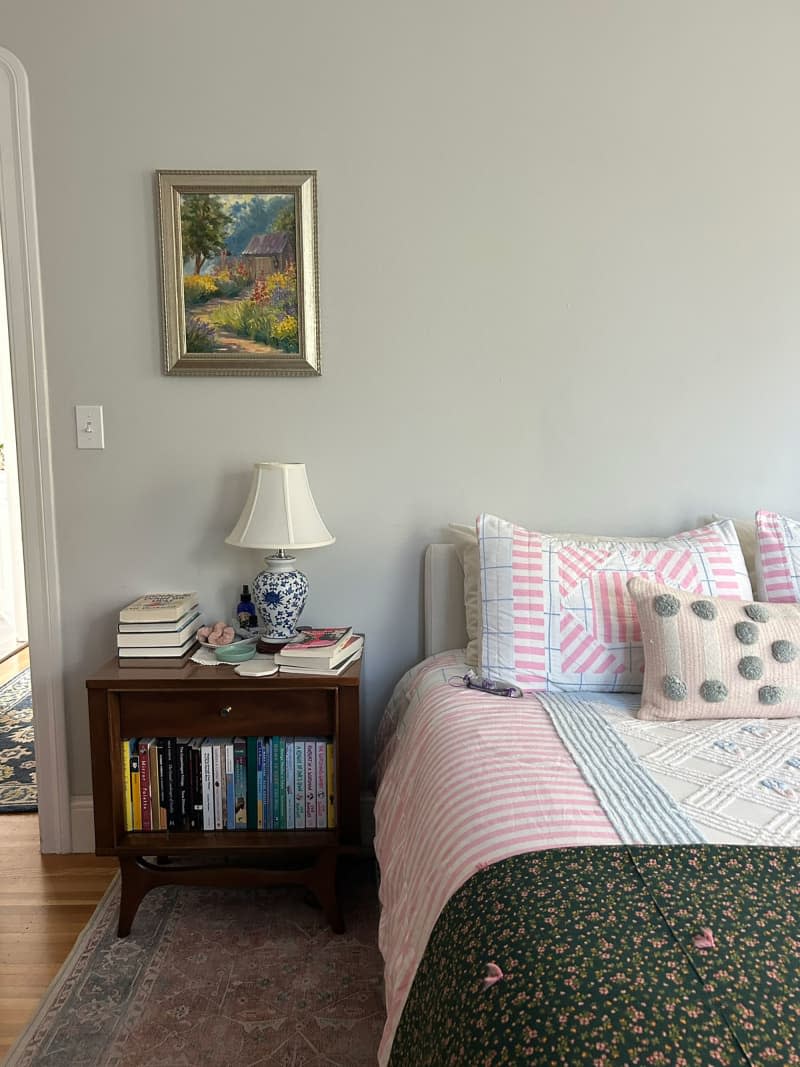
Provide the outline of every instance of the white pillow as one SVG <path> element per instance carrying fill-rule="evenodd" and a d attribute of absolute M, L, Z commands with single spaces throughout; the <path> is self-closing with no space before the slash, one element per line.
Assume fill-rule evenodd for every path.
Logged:
<path fill-rule="evenodd" d="M 706 598 L 720 596 L 748 601 L 753 595 L 735 528 L 727 520 L 656 541 L 595 539 L 588 541 L 530 531 L 492 515 L 482 515 L 478 521 L 482 608 L 481 674 L 491 681 L 511 681 L 528 690 L 567 691 L 637 691 L 642 689 L 644 656 L 636 609 L 626 587 L 629 577 L 644 577 Z"/>

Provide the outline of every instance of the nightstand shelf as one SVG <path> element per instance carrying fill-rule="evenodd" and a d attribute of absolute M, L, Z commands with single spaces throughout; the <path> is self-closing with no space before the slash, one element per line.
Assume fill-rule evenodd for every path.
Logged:
<path fill-rule="evenodd" d="M 242 678 L 230 666 L 206 667 L 191 663 L 181 668 L 121 667 L 114 659 L 88 679 L 96 854 L 118 856 L 122 878 L 119 935 L 126 936 L 141 900 L 150 889 L 164 884 L 197 884 L 239 887 L 299 883 L 314 893 L 334 931 L 344 929 L 336 890 L 337 855 L 359 846 L 359 713 L 360 659 L 338 677 L 303 675 Z M 335 746 L 336 829 L 131 832 L 125 829 L 121 740 L 130 737 L 179 737 L 183 736 L 223 737 L 238 736 L 330 737 Z"/>

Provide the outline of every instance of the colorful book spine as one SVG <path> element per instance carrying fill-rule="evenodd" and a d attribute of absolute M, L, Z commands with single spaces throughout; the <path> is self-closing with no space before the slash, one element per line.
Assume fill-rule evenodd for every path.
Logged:
<path fill-rule="evenodd" d="M 327 820 L 327 807 L 326 744 L 325 740 L 316 740 L 315 745 L 316 789 L 316 828 L 326 828 Z"/>
<path fill-rule="evenodd" d="M 161 768 L 159 762 L 159 748 L 157 740 L 154 738 L 149 741 L 148 749 L 149 763 L 149 780 L 151 800 L 152 822 L 152 830 L 159 831 L 166 829 L 166 825 L 161 793 Z"/>
<path fill-rule="evenodd" d="M 272 826 L 273 830 L 280 830 L 280 799 L 279 795 L 280 783 L 280 771 L 279 767 L 280 753 L 280 749 L 279 738 L 273 737 L 271 740 L 271 751 L 272 755 L 271 764 L 271 793 L 272 815 Z"/>
<path fill-rule="evenodd" d="M 214 798 L 214 830 L 221 830 L 225 828 L 224 817 L 225 778 L 224 771 L 224 742 L 214 741 L 212 747 Z"/>
<path fill-rule="evenodd" d="M 190 744 L 190 752 L 192 796 L 192 830 L 202 831 L 204 826 L 204 811 L 202 765 L 202 738 L 193 738 Z"/>
<path fill-rule="evenodd" d="M 177 761 L 176 765 L 177 777 L 177 814 L 178 824 L 177 829 L 185 831 L 191 829 L 190 790 L 190 779 L 191 775 L 187 748 L 188 738 L 176 739 Z"/>
<path fill-rule="evenodd" d="M 263 829 L 272 830 L 272 737 L 265 737 L 263 740 Z"/>
<path fill-rule="evenodd" d="M 279 816 L 279 828 L 284 831 L 287 827 L 286 802 L 286 737 L 278 737 L 279 749 L 279 780 L 278 797 L 280 809 Z"/>
<path fill-rule="evenodd" d="M 123 784 L 123 804 L 124 826 L 126 831 L 133 831 L 133 813 L 131 771 L 131 741 L 124 738 L 121 742 L 121 760 Z"/>
<path fill-rule="evenodd" d="M 285 772 L 286 782 L 285 795 L 286 827 L 289 831 L 295 829 L 294 750 L 294 739 L 287 738 L 285 744 Z"/>
<path fill-rule="evenodd" d="M 296 738 L 294 744 L 294 783 L 295 793 L 294 797 L 295 819 L 295 829 L 305 829 L 305 751 L 303 739 Z"/>
<path fill-rule="evenodd" d="M 257 830 L 264 830 L 264 789 L 263 785 L 264 767 L 264 738 L 258 737 L 256 743 L 256 753 L 257 765 L 256 780 L 257 802 Z"/>
<path fill-rule="evenodd" d="M 202 779 L 203 831 L 213 831 L 215 827 L 214 794 L 213 746 L 210 739 L 206 737 L 201 746 Z"/>
<path fill-rule="evenodd" d="M 246 739 L 246 829 L 255 831 L 258 827 L 258 818 L 257 761 L 257 737 L 249 735 Z"/>
<path fill-rule="evenodd" d="M 141 809 L 141 830 L 150 832 L 153 828 L 150 785 L 149 760 L 149 741 L 145 739 L 139 739 L 138 744 L 140 797 Z"/>
<path fill-rule="evenodd" d="M 133 813 L 133 827 L 134 831 L 141 831 L 142 827 L 140 780 L 139 759 L 137 742 L 134 740 L 131 745 L 130 764 L 131 790 Z"/>
<path fill-rule="evenodd" d="M 327 741 L 326 746 L 327 808 L 327 826 L 330 830 L 336 827 L 335 779 L 335 750 L 333 741 Z"/>
<path fill-rule="evenodd" d="M 245 738 L 235 738 L 234 743 L 234 829 L 241 830 L 247 829 L 247 744 Z"/>
<path fill-rule="evenodd" d="M 167 827 L 169 831 L 179 830 L 181 824 L 178 791 L 178 755 L 177 742 L 175 738 L 166 738 L 163 745 L 164 767 L 164 777 L 167 814 Z"/>
<path fill-rule="evenodd" d="M 234 750 L 233 741 L 228 741 L 225 746 L 226 794 L 226 829 L 231 830 L 235 829 L 235 822 L 234 818 L 235 808 L 234 798 L 235 794 L 234 781 Z"/>
<path fill-rule="evenodd" d="M 316 794 L 315 783 L 316 779 L 315 760 L 315 742 L 307 738 L 304 742 L 305 758 L 305 829 L 312 829 L 316 827 Z"/>

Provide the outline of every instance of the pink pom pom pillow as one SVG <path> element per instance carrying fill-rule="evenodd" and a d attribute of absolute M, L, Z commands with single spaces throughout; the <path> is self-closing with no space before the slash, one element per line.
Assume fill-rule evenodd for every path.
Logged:
<path fill-rule="evenodd" d="M 645 649 L 645 677 L 639 718 L 655 720 L 754 718 L 782 718 L 800 715 L 800 606 L 785 604 L 770 604 L 706 597 L 634 577 L 627 585 L 636 606 Z"/>
<path fill-rule="evenodd" d="M 630 577 L 645 575 L 657 581 L 701 595 L 752 599 L 752 591 L 734 525 L 727 519 L 659 541 L 602 540 L 587 542 L 529 531 L 490 514 L 477 519 L 481 580 L 481 675 L 492 680 L 515 682 L 526 690 L 569 691 L 641 691 L 644 663 L 638 618 L 626 585 Z"/>

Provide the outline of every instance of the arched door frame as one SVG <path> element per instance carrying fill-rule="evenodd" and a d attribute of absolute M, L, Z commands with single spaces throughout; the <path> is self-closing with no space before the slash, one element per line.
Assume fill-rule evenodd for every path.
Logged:
<path fill-rule="evenodd" d="M 71 817 L 67 759 L 60 602 L 44 330 L 36 216 L 30 108 L 26 71 L 15 55 L 0 46 L 0 236 L 4 259 L 19 486 L 31 658 L 41 847 L 43 852 L 69 852 L 71 848 Z"/>

